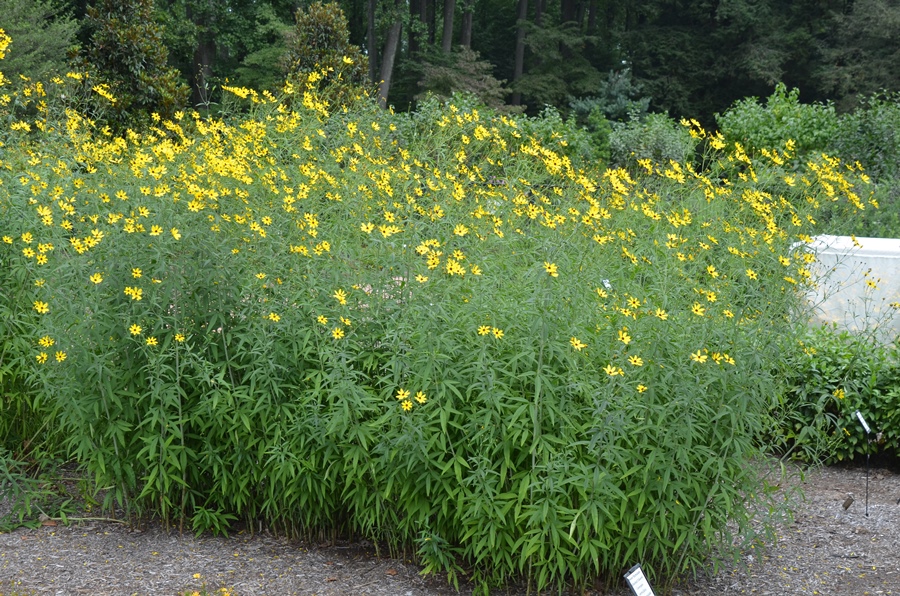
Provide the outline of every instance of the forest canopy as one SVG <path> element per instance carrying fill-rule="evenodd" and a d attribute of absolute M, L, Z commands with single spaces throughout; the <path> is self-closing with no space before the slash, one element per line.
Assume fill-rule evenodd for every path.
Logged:
<path fill-rule="evenodd" d="M 319 47 L 303 57 L 298 45 L 314 43 L 297 29 L 299 20 L 309 22 L 314 3 L 291 0 L 170 0 L 117 2 L 78 0 L 0 0 L 0 25 L 14 40 L 4 67 L 8 79 L 27 72 L 32 78 L 66 71 L 73 58 L 97 57 L 102 27 L 92 13 L 111 20 L 107 34 L 133 26 L 113 14 L 138 13 L 156 47 L 155 68 L 173 68 L 178 80 L 170 79 L 164 85 L 177 100 L 189 86 L 191 106 L 217 102 L 224 83 L 262 90 L 276 88 L 300 60 L 354 47 L 364 61 L 364 73 L 383 105 L 408 110 L 430 91 L 444 96 L 456 91 L 474 92 L 485 105 L 511 105 L 535 115 L 548 104 L 568 114 L 574 102 L 605 102 L 612 82 L 628 78 L 613 102 L 646 100 L 648 110 L 707 121 L 742 98 L 768 96 L 778 82 L 801 90 L 803 102 L 832 102 L 840 110 L 849 110 L 880 91 L 896 91 L 900 65 L 900 2 L 893 0 L 794 2 L 736 0 L 708 1 L 519 0 L 515 3 L 485 0 L 341 0 L 332 10 L 315 13 L 333 20 L 318 32 L 344 27 L 337 37 L 318 39 Z M 142 66 L 141 57 L 115 56 L 126 65 L 95 65 L 124 73 L 128 60 Z M 159 54 L 164 54 L 166 65 L 159 65 Z"/>

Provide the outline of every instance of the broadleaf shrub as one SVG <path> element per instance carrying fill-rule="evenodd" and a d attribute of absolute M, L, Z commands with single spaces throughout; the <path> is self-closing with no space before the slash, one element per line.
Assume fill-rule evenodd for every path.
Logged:
<path fill-rule="evenodd" d="M 728 143 L 740 142 L 746 151 L 754 153 L 760 149 L 770 149 L 779 147 L 789 140 L 794 142 L 796 150 L 804 158 L 828 151 L 839 128 L 839 119 L 833 105 L 820 103 L 806 104 L 800 102 L 798 89 L 794 88 L 789 91 L 783 83 L 779 83 L 772 94 L 762 104 L 757 97 L 740 100 L 722 114 L 716 114 L 717 125 Z"/>
<path fill-rule="evenodd" d="M 848 461 L 865 454 L 883 453 L 894 456 L 900 454 L 900 433 L 897 429 L 900 422 L 900 363 L 896 345 L 877 344 L 869 337 L 826 326 L 813 328 L 786 350 L 779 371 L 779 377 L 784 378 L 785 388 L 773 410 L 776 428 L 771 444 L 784 454 L 812 463 Z M 861 412 L 872 430 L 872 434 L 867 437 L 855 414 L 857 410 Z"/>

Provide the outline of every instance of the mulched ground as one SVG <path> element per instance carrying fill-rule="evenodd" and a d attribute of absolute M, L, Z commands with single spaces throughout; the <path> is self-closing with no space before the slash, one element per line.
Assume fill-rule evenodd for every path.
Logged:
<path fill-rule="evenodd" d="M 141 532 L 116 523 L 89 521 L 68 526 L 50 525 L 0 534 L 0 596 L 12 594 L 98 595 L 174 595 L 204 587 L 210 592 L 226 586 L 233 596 L 268 595 L 448 595 L 457 593 L 441 578 L 422 578 L 412 563 L 376 557 L 370 545 L 304 546 L 265 534 L 234 533 L 230 538 L 168 533 L 156 525 Z M 785 488 L 799 486 L 807 498 L 793 505 L 793 520 L 780 524 L 772 543 L 747 550 L 740 565 L 672 589 L 675 596 L 719 596 L 726 594 L 788 595 L 797 594 L 900 595 L 900 474 L 879 467 L 870 471 L 868 517 L 865 508 L 865 468 L 855 467 L 830 467 L 808 473 L 802 481 L 797 475 L 785 482 Z M 846 511 L 841 507 L 850 492 L 855 499 Z M 501 594 L 524 594 L 524 589 L 510 587 Z M 631 592 L 621 588 L 607 594 L 625 595 Z M 471 587 L 462 585 L 460 593 L 471 594 Z"/>

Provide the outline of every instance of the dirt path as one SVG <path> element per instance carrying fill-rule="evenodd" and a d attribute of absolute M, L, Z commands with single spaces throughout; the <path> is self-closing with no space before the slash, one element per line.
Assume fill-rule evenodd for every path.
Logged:
<path fill-rule="evenodd" d="M 111 595 L 173 595 L 203 587 L 210 591 L 225 587 L 234 596 L 269 595 L 447 595 L 456 593 L 443 579 L 420 577 L 414 564 L 375 556 L 368 544 L 308 548 L 266 535 L 235 534 L 228 538 L 180 536 L 155 527 L 141 533 L 115 523 L 88 522 L 67 527 L 50 525 L 0 534 L 0 594 Z M 672 593 L 681 596 L 824 594 L 870 595 L 900 593 L 900 475 L 880 468 L 870 472 L 868 518 L 865 514 L 865 470 L 860 468 L 828 468 L 809 473 L 801 486 L 807 498 L 794 509 L 794 522 L 780 525 L 774 543 L 747 551 L 741 566 L 675 589 Z M 846 511 L 841 506 L 850 492 L 856 498 Z M 520 594 L 520 590 L 511 587 L 502 594 Z M 468 586 L 462 586 L 461 594 L 472 593 Z M 615 594 L 630 594 L 622 588 Z"/>

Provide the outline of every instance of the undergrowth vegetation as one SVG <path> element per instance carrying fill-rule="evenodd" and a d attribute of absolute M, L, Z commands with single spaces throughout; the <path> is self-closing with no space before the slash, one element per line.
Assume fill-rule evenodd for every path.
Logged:
<path fill-rule="evenodd" d="M 900 365 L 896 344 L 882 344 L 867 335 L 838 330 L 832 327 L 812 328 L 798 340 L 798 347 L 786 350 L 780 374 L 785 386 L 772 415 L 776 423 L 769 443 L 774 450 L 804 461 L 834 463 L 869 454 L 881 453 L 896 456 L 900 451 L 900 434 L 897 429 L 900 418 Z M 862 430 L 855 414 L 860 411 L 873 431 L 867 436 Z"/>
<path fill-rule="evenodd" d="M 581 159 L 551 118 L 497 115 L 463 103 L 424 102 L 413 114 L 395 115 L 366 100 L 332 107 L 317 93 L 320 72 L 287 83 L 280 96 L 226 88 L 240 103 L 232 116 L 212 117 L 180 112 L 118 137 L 73 110 L 53 111 L 36 83 L 5 104 L 0 164 L 1 439 L 23 459 L 34 454 L 22 445 L 39 437 L 80 462 L 112 505 L 203 531 L 225 532 L 234 520 L 261 521 L 276 531 L 302 537 L 334 532 L 364 536 L 397 552 L 415 552 L 426 570 L 471 578 L 484 589 L 524 577 L 537 588 L 614 581 L 637 560 L 656 578 L 706 567 L 709 553 L 751 536 L 751 509 L 769 498 L 754 466 L 777 391 L 776 364 L 795 332 L 792 316 L 811 277 L 812 256 L 794 245 L 812 234 L 821 205 L 849 215 L 870 205 L 866 179 L 856 167 L 827 156 L 799 162 L 792 143 L 753 156 L 686 121 L 684 130 L 706 149 L 698 162 L 637 160 L 633 169 L 602 170 Z"/>

